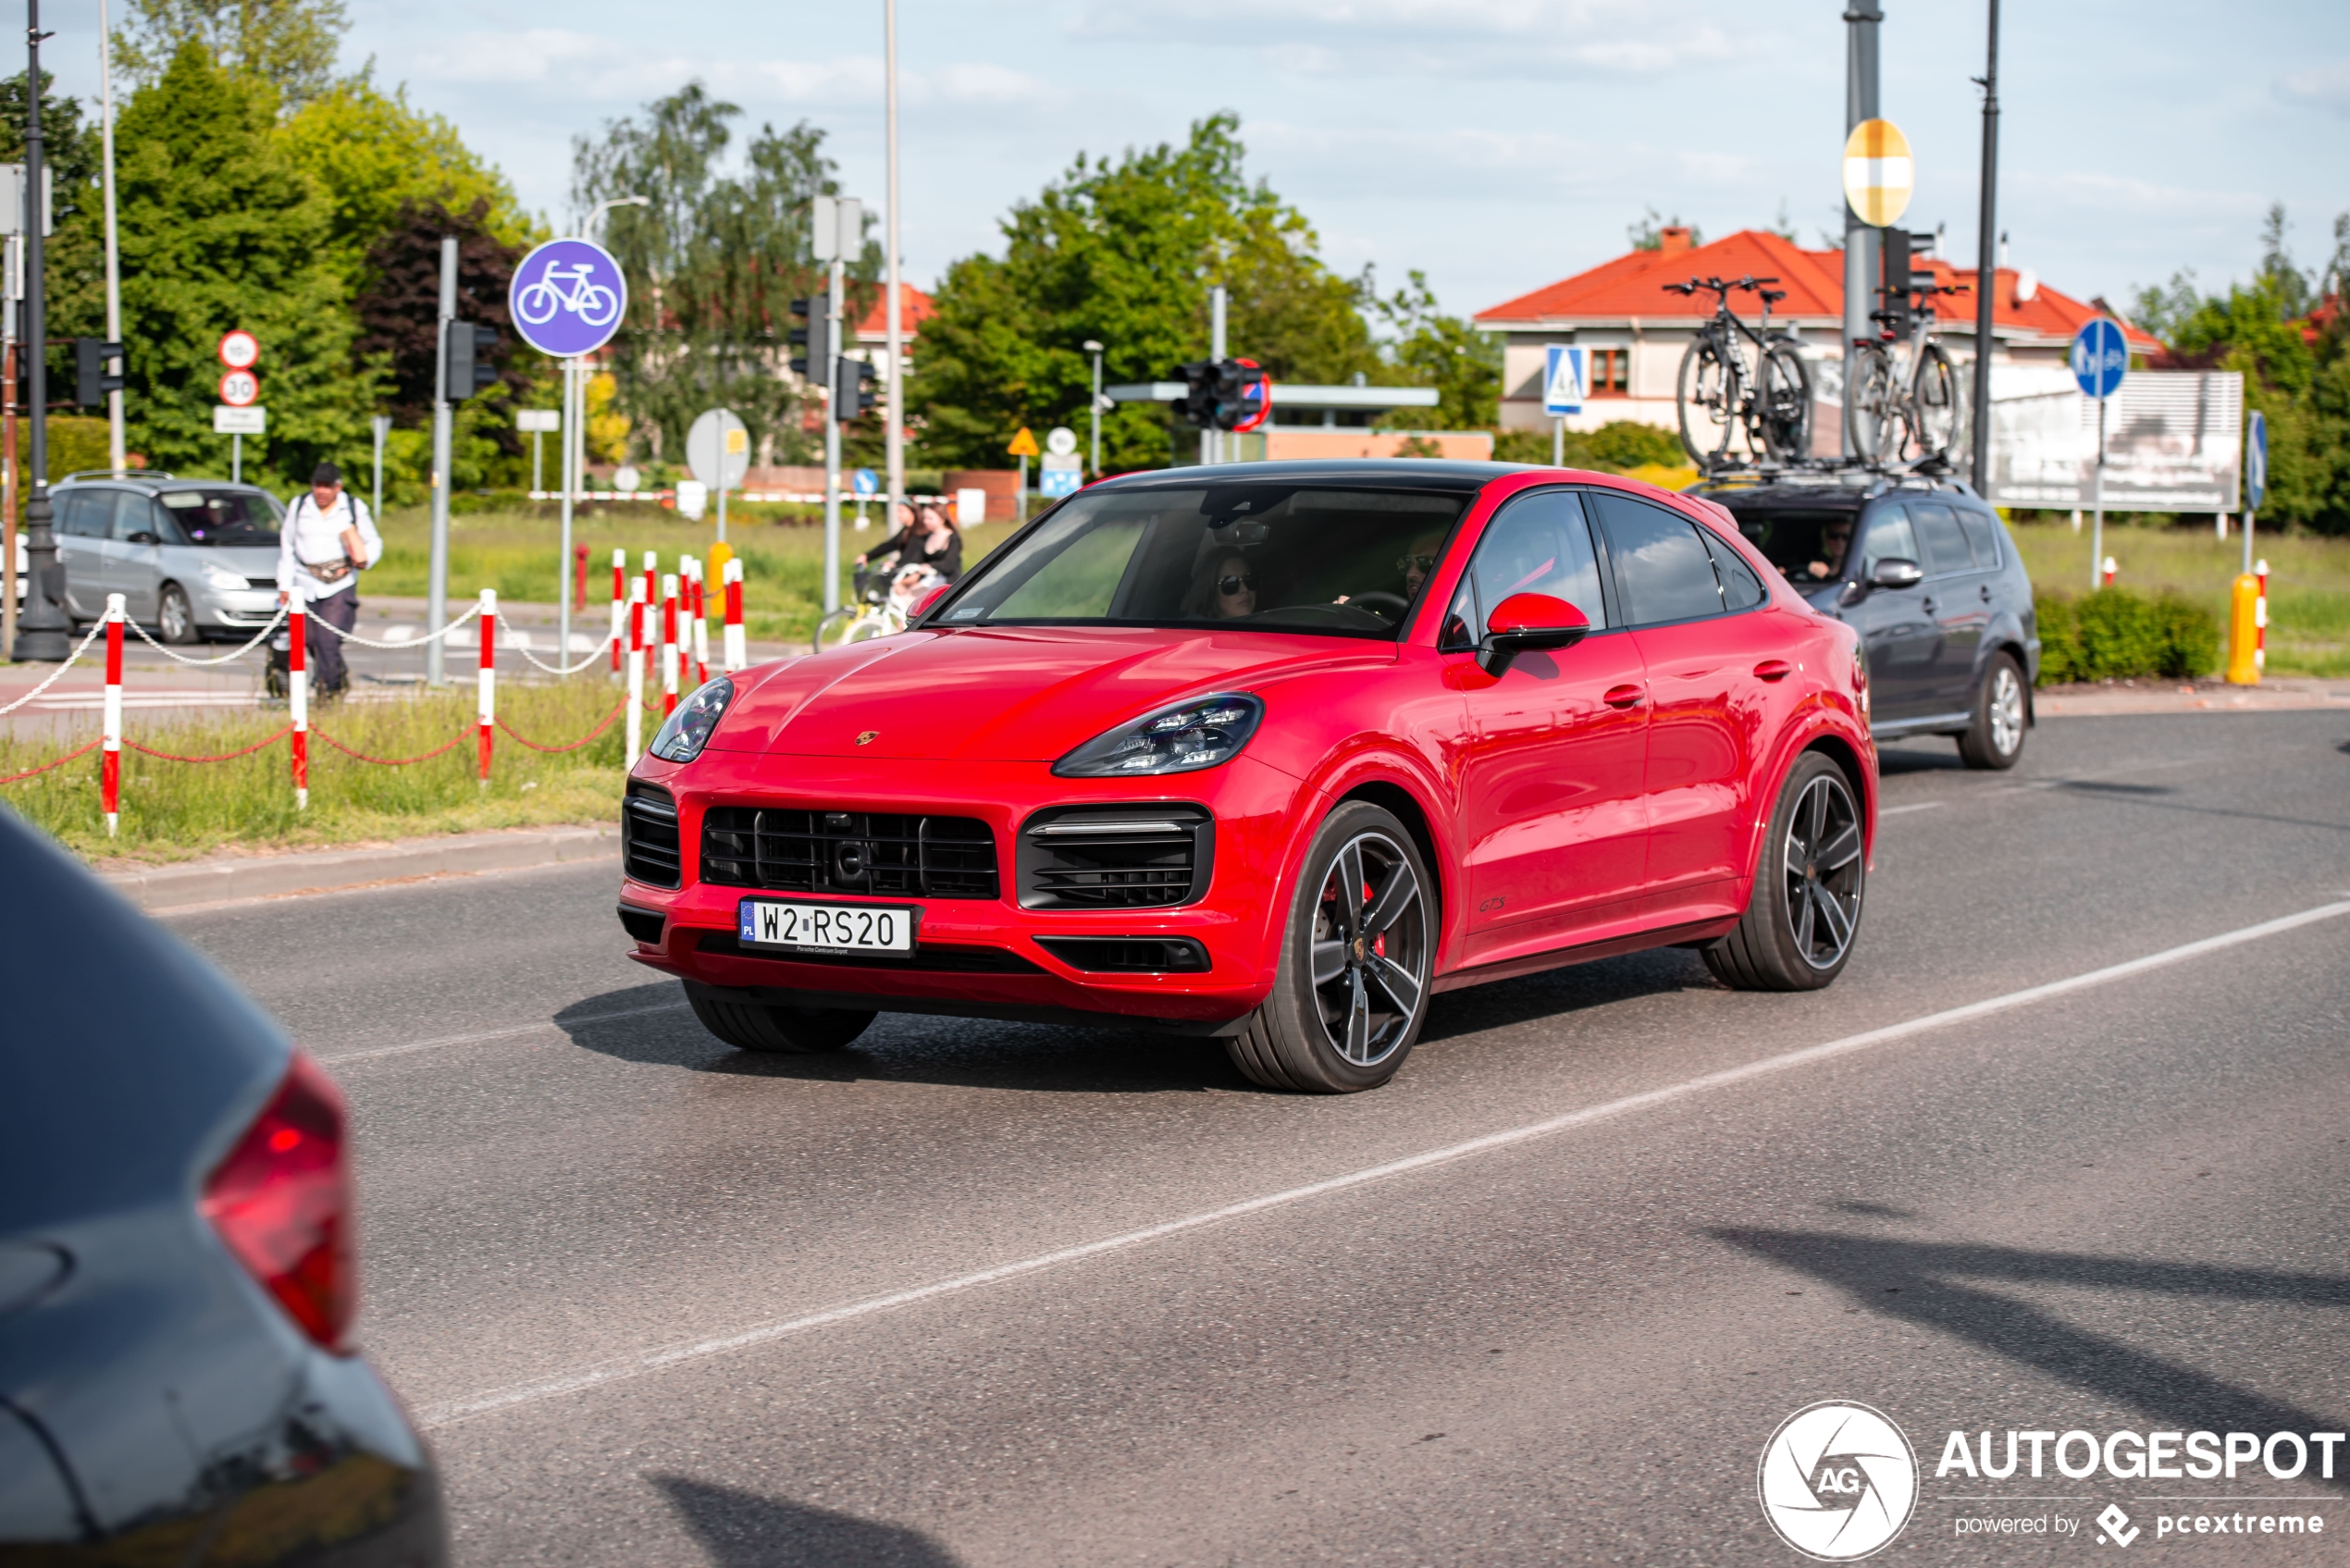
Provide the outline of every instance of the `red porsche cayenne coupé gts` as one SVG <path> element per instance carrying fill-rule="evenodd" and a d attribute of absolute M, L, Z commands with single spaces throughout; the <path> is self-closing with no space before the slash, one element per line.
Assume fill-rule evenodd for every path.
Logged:
<path fill-rule="evenodd" d="M 1861 916 L 1878 783 L 1856 636 L 1794 593 L 1714 504 L 1582 472 L 1410 461 L 1183 468 L 1096 483 L 1026 525 L 896 636 L 713 679 L 671 716 L 626 785 L 622 918 L 640 962 L 680 976 L 700 1021 L 732 1045 L 777 1052 L 841 1047 L 883 1010 L 1161 1029 L 1221 1037 L 1243 1073 L 1268 1088 L 1346 1093 L 1392 1077 L 1441 991 L 1652 945 L 1694 946 L 1730 985 L 1793 990 L 1828 984 L 1847 961 Z"/>

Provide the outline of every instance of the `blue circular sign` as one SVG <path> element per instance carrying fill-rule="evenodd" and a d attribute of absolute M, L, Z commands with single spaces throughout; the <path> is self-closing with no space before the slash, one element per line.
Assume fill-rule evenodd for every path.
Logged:
<path fill-rule="evenodd" d="M 510 285 L 509 312 L 518 335 L 531 346 L 553 357 L 570 357 L 592 352 L 605 345 L 616 333 L 626 310 L 626 281 L 618 262 L 598 244 L 580 239 L 557 239 L 541 244 L 529 253 L 516 268 Z"/>
<path fill-rule="evenodd" d="M 879 478 L 874 471 L 869 468 L 860 468 L 853 473 L 852 482 L 854 492 L 860 496 L 871 496 L 879 492 Z"/>
<path fill-rule="evenodd" d="M 2076 334 L 2071 348 L 2071 367 L 2084 396 L 2099 399 L 2110 398 L 2119 390 L 2129 366 L 2129 347 L 2121 327 L 2109 317 L 2097 316 L 2085 323 Z"/>

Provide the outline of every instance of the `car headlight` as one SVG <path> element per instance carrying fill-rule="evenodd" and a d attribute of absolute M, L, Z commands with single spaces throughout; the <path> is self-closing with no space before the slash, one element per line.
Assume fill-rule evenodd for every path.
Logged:
<path fill-rule="evenodd" d="M 1222 693 L 1169 708 L 1109 731 L 1070 752 L 1055 764 L 1051 772 L 1059 777 L 1113 777 L 1178 773 L 1214 768 L 1238 755 L 1261 722 L 1265 705 L 1250 694 Z"/>
<path fill-rule="evenodd" d="M 736 692 L 731 679 L 722 676 L 704 684 L 682 702 L 664 721 L 649 748 L 652 755 L 674 762 L 687 762 L 697 757 L 710 737 Z"/>
<path fill-rule="evenodd" d="M 250 586 L 246 577 L 215 562 L 206 562 L 203 567 L 203 574 L 207 585 L 216 590 L 226 591 L 243 590 Z"/>

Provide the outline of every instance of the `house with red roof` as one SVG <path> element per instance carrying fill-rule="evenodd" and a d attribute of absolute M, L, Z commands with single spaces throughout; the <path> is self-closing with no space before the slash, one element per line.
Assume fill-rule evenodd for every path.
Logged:
<path fill-rule="evenodd" d="M 1664 285 L 1708 276 L 1773 278 L 1787 296 L 1773 307 L 1772 324 L 1797 336 L 1812 365 L 1815 397 L 1840 409 L 1844 261 L 1842 250 L 1811 250 L 1770 230 L 1744 229 L 1701 246 L 1687 228 L 1666 227 L 1656 250 L 1638 250 L 1476 314 L 1475 325 L 1503 339 L 1503 428 L 1540 429 L 1552 423 L 1541 409 L 1546 345 L 1566 344 L 1585 347 L 1589 392 L 1583 413 L 1567 420 L 1570 428 L 1588 429 L 1626 418 L 1676 427 L 1675 388 L 1681 358 L 1714 308 L 1714 295 L 1666 293 Z M 2045 286 L 2032 270 L 1999 267 L 1995 272 L 1993 365 L 2061 367 L 2075 330 L 2100 309 Z M 1933 257 L 1912 256 L 1913 271 L 1932 271 L 1937 283 L 1966 285 L 1968 293 L 1937 297 L 1936 335 L 1965 375 L 1974 357 L 1975 272 Z M 2163 348 L 2152 336 L 2124 323 L 2134 353 L 2153 355 Z M 1762 303 L 1752 292 L 1732 295 L 1732 309 L 1752 325 Z M 1837 426 L 1834 415 L 1814 421 L 1815 437 L 1833 451 Z"/>

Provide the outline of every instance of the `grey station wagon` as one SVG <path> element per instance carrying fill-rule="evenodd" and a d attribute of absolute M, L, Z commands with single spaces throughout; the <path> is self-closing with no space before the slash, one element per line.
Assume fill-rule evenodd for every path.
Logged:
<path fill-rule="evenodd" d="M 123 594 L 128 616 L 171 643 L 194 643 L 210 634 L 253 633 L 272 619 L 277 606 L 276 574 L 283 509 L 273 496 L 254 486 L 211 480 L 183 480 L 165 474 L 135 473 L 118 481 L 109 475 L 70 475 L 54 489 L 55 532 L 65 575 L 68 611 L 80 621 L 94 621 L 104 614 L 108 594 Z"/>
<path fill-rule="evenodd" d="M 1956 480 L 1854 473 L 1750 484 L 1709 483 L 1692 491 L 1729 508 L 1743 533 L 1818 610 L 1853 624 L 1861 634 L 1869 675 L 1872 734 L 1880 740 L 1921 734 L 1951 735 L 1969 766 L 2002 770 L 2015 765 L 2035 719 L 2031 695 L 2041 654 L 2030 578 L 1997 512 Z"/>

